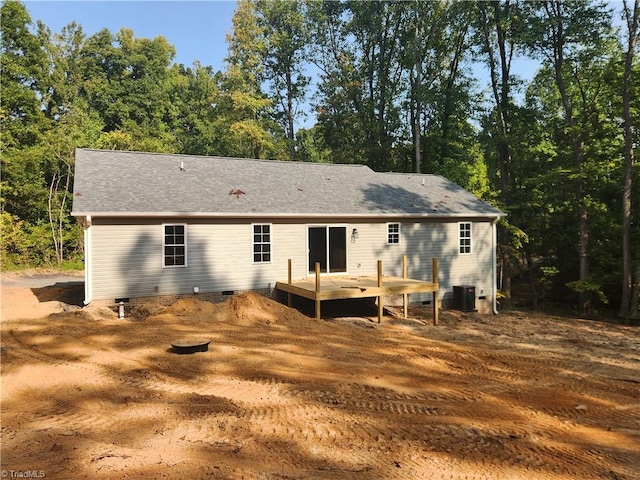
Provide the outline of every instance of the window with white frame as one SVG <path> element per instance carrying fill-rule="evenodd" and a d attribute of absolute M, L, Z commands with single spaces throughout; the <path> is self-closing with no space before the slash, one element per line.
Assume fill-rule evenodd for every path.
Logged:
<path fill-rule="evenodd" d="M 387 223 L 387 244 L 400 244 L 400 223 Z"/>
<path fill-rule="evenodd" d="M 253 263 L 266 263 L 271 261 L 271 224 L 253 224 Z"/>
<path fill-rule="evenodd" d="M 163 266 L 168 267 L 181 267 L 186 266 L 186 225 L 182 224 L 167 224 L 163 226 L 164 230 L 163 243 Z"/>
<path fill-rule="evenodd" d="M 471 254 L 471 244 L 472 240 L 471 225 L 473 225 L 469 222 L 459 222 L 459 254 Z"/>

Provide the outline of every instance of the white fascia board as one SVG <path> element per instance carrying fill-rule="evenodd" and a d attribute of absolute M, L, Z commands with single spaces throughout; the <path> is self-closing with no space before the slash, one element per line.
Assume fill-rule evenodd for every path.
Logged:
<path fill-rule="evenodd" d="M 323 213 L 220 213 L 166 212 L 72 212 L 72 216 L 85 216 L 90 215 L 95 218 L 100 217 L 141 218 L 166 218 L 170 217 L 181 218 L 284 218 L 288 219 L 293 218 L 349 218 L 357 219 L 402 218 L 419 218 L 423 219 L 434 218 L 482 218 L 493 219 L 506 216 L 508 214 L 502 212 L 498 213 L 483 213 L 485 214 L 471 212 L 465 213 L 449 213 L 445 214 L 435 213 L 426 213 L 422 214 L 410 213 L 400 213 L 388 212 L 364 214 L 342 213 L 331 214 Z"/>

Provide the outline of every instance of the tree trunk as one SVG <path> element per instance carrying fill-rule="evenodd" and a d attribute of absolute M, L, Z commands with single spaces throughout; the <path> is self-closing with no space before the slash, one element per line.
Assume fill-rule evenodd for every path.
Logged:
<path fill-rule="evenodd" d="M 500 195 L 503 204 L 508 206 L 510 185 L 513 178 L 511 170 L 511 156 L 509 140 L 509 110 L 510 102 L 509 98 L 510 86 L 509 82 L 511 57 L 507 52 L 507 38 L 505 23 L 509 14 L 509 1 L 503 2 L 505 15 L 503 15 L 500 2 L 493 2 L 493 19 L 490 19 L 487 9 L 488 4 L 484 2 L 478 3 L 482 24 L 484 45 L 488 58 L 489 69 L 492 89 L 500 131 L 497 148 L 501 187 Z M 511 294 L 510 259 L 509 249 L 505 249 L 500 258 L 502 274 L 501 290 L 506 298 L 510 298 Z M 495 29 L 500 64 L 498 65 L 491 35 L 490 28 Z M 503 242 L 508 243 L 510 239 L 508 228 L 501 228 L 500 234 Z M 500 71 L 500 78 L 498 78 L 498 67 Z"/>
<path fill-rule="evenodd" d="M 295 142 L 294 123 L 293 98 L 293 88 L 291 72 L 289 68 L 286 73 L 287 95 L 287 134 L 289 141 L 289 146 L 290 160 L 294 161 L 298 161 Z"/>
<path fill-rule="evenodd" d="M 510 271 L 511 256 L 508 248 L 504 250 L 503 254 L 500 259 L 502 266 L 502 282 L 500 286 L 501 291 L 505 298 L 511 298 L 511 287 L 512 283 Z M 507 230 L 505 227 L 501 232 L 506 232 Z"/>
<path fill-rule="evenodd" d="M 466 24 L 458 33 L 456 40 L 456 44 L 453 56 L 451 60 L 447 78 L 445 83 L 444 100 L 444 104 L 442 112 L 442 129 L 441 136 L 442 142 L 440 146 L 440 160 L 441 166 L 449 155 L 449 142 L 450 120 L 452 113 L 453 92 L 458 75 L 460 62 L 464 53 L 465 40 L 467 29 Z"/>
<path fill-rule="evenodd" d="M 56 217 L 57 208 L 55 204 L 55 200 L 58 195 L 58 191 L 61 178 L 58 174 L 54 174 L 49 187 L 48 206 L 48 214 L 52 240 L 54 245 L 56 260 L 59 264 L 61 263 L 59 259 L 60 257 L 61 246 L 58 240 L 58 219 Z"/>
<path fill-rule="evenodd" d="M 579 223 L 579 279 L 582 283 L 587 281 L 589 270 L 588 248 L 589 244 L 588 211 L 584 195 L 584 143 L 576 130 L 572 104 L 568 94 L 563 75 L 565 36 L 564 27 L 561 21 L 552 25 L 553 47 L 553 57 L 556 85 L 560 94 L 565 116 L 565 120 L 568 130 L 577 170 L 577 177 L 575 182 L 576 194 L 576 204 L 578 209 Z M 544 3 L 544 7 L 549 19 L 557 19 L 561 18 L 562 1 Z M 579 310 L 581 314 L 586 314 L 590 307 L 590 293 L 581 291 L 579 301 Z"/>
<path fill-rule="evenodd" d="M 413 121 L 414 145 L 414 157 L 415 161 L 414 168 L 416 173 L 421 173 L 421 128 L 420 124 L 421 114 L 421 94 L 420 89 L 422 81 L 422 57 L 420 54 L 420 49 L 419 40 L 421 36 L 420 33 L 419 15 L 416 14 L 416 19 L 414 45 L 414 54 L 415 76 L 414 80 L 413 93 L 415 105 L 415 109 Z"/>
<path fill-rule="evenodd" d="M 623 80 L 623 91 L 622 95 L 624 130 L 624 144 L 625 156 L 623 170 L 622 221 L 622 239 L 623 263 L 621 302 L 618 317 L 627 318 L 636 312 L 630 305 L 634 300 L 637 308 L 637 290 L 635 297 L 631 297 L 632 283 L 631 221 L 632 211 L 631 197 L 633 178 L 634 155 L 633 140 L 633 128 L 631 112 L 631 85 L 632 65 L 634 53 L 638 38 L 638 18 L 640 14 L 640 5 L 639 0 L 635 0 L 632 13 L 625 0 L 623 5 L 628 31 L 628 46 L 625 58 L 625 64 Z M 636 284 L 640 279 L 636 275 Z"/>
<path fill-rule="evenodd" d="M 640 297 L 640 261 L 638 261 L 635 277 L 635 283 L 632 294 L 631 304 L 629 317 L 634 318 L 638 318 L 638 309 Z"/>
<path fill-rule="evenodd" d="M 66 202 L 70 192 L 71 182 L 71 172 L 72 168 L 70 165 L 66 165 L 67 169 L 65 185 L 62 199 L 60 205 L 58 213 L 58 227 L 60 256 L 59 257 L 59 264 L 61 265 L 64 261 L 64 225 L 65 213 L 67 210 L 67 206 Z"/>
<path fill-rule="evenodd" d="M 411 157 L 411 171 L 416 173 L 420 173 L 418 169 L 418 154 L 415 150 L 416 142 L 416 137 L 420 135 L 420 131 L 416 129 L 420 126 L 420 121 L 416 119 L 416 112 L 417 108 L 415 100 L 412 100 L 412 104 L 409 109 L 411 129 L 411 133 L 413 142 L 413 154 Z M 412 82 L 413 85 L 413 79 Z"/>
<path fill-rule="evenodd" d="M 528 271 L 529 285 L 532 298 L 532 305 L 531 305 L 534 310 L 537 310 L 539 305 L 538 302 L 538 290 L 536 284 L 535 275 L 531 253 L 527 251 L 526 254 L 527 267 Z M 543 289 L 542 298 L 542 307 L 544 310 L 544 297 L 545 293 Z"/>

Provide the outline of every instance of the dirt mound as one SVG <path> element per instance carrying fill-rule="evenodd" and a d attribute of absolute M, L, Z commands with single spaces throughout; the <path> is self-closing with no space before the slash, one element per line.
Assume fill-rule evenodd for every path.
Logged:
<path fill-rule="evenodd" d="M 178 316 L 207 317 L 213 315 L 219 308 L 217 305 L 210 302 L 201 300 L 191 297 L 187 297 L 178 300 L 166 309 L 164 313 Z"/>
<path fill-rule="evenodd" d="M 145 303 L 143 304 L 138 304 L 133 306 L 129 312 L 125 312 L 125 316 L 130 319 L 137 320 L 144 320 L 149 317 L 158 315 L 165 311 L 167 307 L 159 304 L 149 304 Z"/>
<path fill-rule="evenodd" d="M 245 326 L 249 326 L 257 323 L 268 324 L 276 324 L 280 323 L 285 324 L 307 320 L 307 318 L 295 309 L 290 308 L 275 301 L 254 293 L 244 293 L 230 298 L 225 302 L 228 313 L 228 320 L 234 323 Z"/>
<path fill-rule="evenodd" d="M 132 314 L 137 319 L 144 319 L 140 316 L 145 313 L 147 318 L 168 323 L 178 323 L 221 322 L 243 326 L 280 324 L 287 325 L 298 324 L 309 319 L 298 311 L 258 294 L 249 292 L 233 296 L 222 303 L 214 303 L 191 297 L 186 297 L 178 300 L 170 306 L 165 308 L 161 311 L 151 309 L 145 305 L 137 306 Z"/>
<path fill-rule="evenodd" d="M 113 309 L 106 306 L 100 306 L 88 305 L 82 309 L 86 317 L 90 320 L 114 320 L 118 319 L 118 315 Z"/>

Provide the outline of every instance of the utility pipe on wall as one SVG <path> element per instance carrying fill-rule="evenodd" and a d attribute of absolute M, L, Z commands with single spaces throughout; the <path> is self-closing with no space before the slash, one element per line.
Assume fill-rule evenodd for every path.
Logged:
<path fill-rule="evenodd" d="M 493 313 L 497 315 L 498 314 L 497 305 L 497 223 L 500 217 L 496 217 L 492 222 L 492 242 L 493 246 L 492 253 L 492 269 L 493 271 L 492 276 L 493 294 L 492 292 L 493 300 Z"/>
<path fill-rule="evenodd" d="M 84 219 L 83 223 L 84 231 L 83 233 L 84 237 L 84 266 L 85 274 L 84 297 L 85 297 L 83 302 L 85 306 L 91 302 L 92 298 L 92 258 L 93 254 L 92 249 L 92 219 L 91 215 L 87 215 Z"/>

